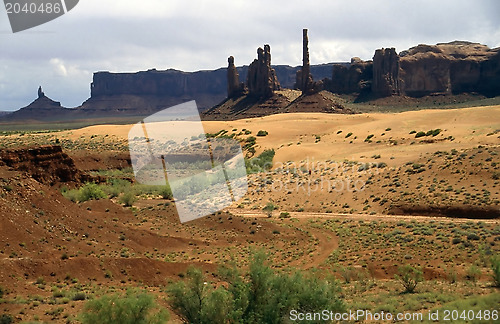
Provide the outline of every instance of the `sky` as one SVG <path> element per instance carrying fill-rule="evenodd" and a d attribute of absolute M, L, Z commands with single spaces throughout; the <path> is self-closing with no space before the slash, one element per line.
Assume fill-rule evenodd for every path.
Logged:
<path fill-rule="evenodd" d="M 398 52 L 419 44 L 433 44 L 458 40 L 478 42 L 493 48 L 500 46 L 500 1 L 494 0 L 426 0 L 336 1 L 302 0 L 272 1 L 168 0 L 81 0 L 77 6 L 62 17 L 34 28 L 13 34 L 11 30 L 5 8 L 0 5 L 0 111 L 16 110 L 27 105 L 36 98 L 37 87 L 41 84 L 46 95 L 67 107 L 76 107 L 89 98 L 93 71 L 132 72 L 154 68 L 161 70 L 172 68 L 187 71 L 214 69 L 227 66 L 227 57 L 233 55 L 237 66 L 249 64 L 256 56 L 256 49 L 265 44 L 271 44 L 272 64 L 301 65 L 302 28 L 309 28 L 309 46 L 311 63 L 348 62 L 354 55 L 365 60 L 372 59 L 375 49 L 394 46 Z"/>

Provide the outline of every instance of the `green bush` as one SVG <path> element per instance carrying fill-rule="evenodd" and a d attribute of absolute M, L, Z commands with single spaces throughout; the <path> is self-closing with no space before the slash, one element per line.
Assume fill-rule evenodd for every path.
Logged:
<path fill-rule="evenodd" d="M 420 131 L 416 133 L 415 138 L 417 138 L 421 137 L 426 136 L 426 133 L 422 131 Z"/>
<path fill-rule="evenodd" d="M 9 324 L 14 322 L 14 320 L 12 316 L 8 314 L 2 314 L 0 317 L 0 324 Z"/>
<path fill-rule="evenodd" d="M 266 150 L 264 151 L 258 156 L 249 160 L 245 161 L 246 165 L 247 173 L 257 173 L 266 171 L 272 168 L 273 163 L 272 163 L 275 153 L 274 149 L 269 149 L 271 150 Z"/>
<path fill-rule="evenodd" d="M 467 280 L 471 281 L 475 284 L 477 282 L 481 275 L 481 270 L 476 265 L 472 265 L 467 269 L 466 278 Z"/>
<path fill-rule="evenodd" d="M 291 217 L 289 213 L 290 212 L 281 212 L 279 216 L 281 218 L 289 218 Z"/>
<path fill-rule="evenodd" d="M 268 134 L 268 132 L 264 130 L 259 130 L 257 134 L 255 135 L 258 136 L 267 136 Z"/>
<path fill-rule="evenodd" d="M 158 192 L 160 196 L 164 199 L 172 199 L 173 197 L 173 195 L 170 187 L 167 183 L 167 185 L 161 187 Z"/>
<path fill-rule="evenodd" d="M 395 278 L 400 281 L 404 288 L 404 293 L 412 293 L 415 291 L 416 287 L 419 283 L 423 281 L 423 273 L 420 268 L 413 267 L 410 265 L 405 265 L 398 268 L 398 273 L 400 274 L 395 275 Z"/>
<path fill-rule="evenodd" d="M 268 202 L 265 207 L 263 207 L 262 211 L 272 211 L 278 208 L 277 207 L 277 206 L 272 203 L 273 202 Z"/>
<path fill-rule="evenodd" d="M 495 287 L 500 288 L 500 254 L 498 254 L 491 258 L 491 262 L 492 276 Z"/>
<path fill-rule="evenodd" d="M 100 199 L 107 198 L 107 196 L 99 185 L 95 183 L 86 183 L 85 185 L 78 190 L 78 202 L 82 202 L 90 200 L 96 200 Z"/>
<path fill-rule="evenodd" d="M 236 265 L 219 271 L 220 276 L 228 283 L 227 287 L 221 286 L 214 288 L 211 283 L 207 283 L 200 269 L 190 268 L 187 273 L 187 281 L 173 284 L 168 289 L 170 294 L 173 307 L 186 322 L 193 323 L 280 323 L 290 310 L 299 309 L 304 312 L 325 309 L 333 311 L 342 311 L 346 308 L 339 298 L 339 291 L 336 281 L 331 279 L 320 279 L 315 276 L 306 276 L 299 272 L 290 273 L 276 272 L 265 264 L 266 258 L 264 254 L 258 252 L 252 259 L 247 277 L 241 274 Z"/>
<path fill-rule="evenodd" d="M 119 201 L 120 203 L 125 205 L 125 207 L 130 207 L 134 204 L 133 203 L 137 201 L 137 197 L 135 195 L 132 191 L 131 191 L 124 193 L 121 197 L 120 195 Z"/>
<path fill-rule="evenodd" d="M 436 129 L 432 130 L 426 131 L 428 132 L 424 135 L 428 136 L 432 136 L 434 137 L 438 135 L 441 131 L 441 129 Z"/>
<path fill-rule="evenodd" d="M 111 295 L 107 295 L 100 298 L 89 301 L 85 306 L 84 311 L 80 315 L 81 322 L 84 324 L 92 324 L 96 323 L 107 324 L 128 324 L 165 323 L 168 321 L 169 315 L 167 311 L 158 307 L 154 301 L 153 296 L 133 290 L 128 292 L 125 296 Z"/>

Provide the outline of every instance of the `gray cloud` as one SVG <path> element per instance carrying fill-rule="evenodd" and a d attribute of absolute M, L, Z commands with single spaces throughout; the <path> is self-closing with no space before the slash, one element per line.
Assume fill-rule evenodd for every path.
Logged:
<path fill-rule="evenodd" d="M 421 43 L 430 44 L 455 40 L 466 40 L 484 43 L 491 47 L 500 47 L 500 22 L 496 16 L 500 9 L 500 3 L 494 0 L 474 1 L 358 1 L 234 1 L 181 1 L 83 0 L 68 14 L 49 23 L 24 32 L 12 34 L 4 9 L 0 9 L 0 110 L 13 110 L 25 105 L 35 98 L 37 85 L 42 84 L 47 95 L 69 107 L 76 106 L 88 98 L 92 72 L 101 70 L 122 71 L 175 68 L 188 71 L 218 68 L 226 65 L 227 56 L 234 55 L 237 65 L 249 64 L 256 56 L 256 48 L 266 43 L 271 44 L 273 64 L 301 64 L 301 29 L 309 28 L 311 59 L 313 64 L 347 60 L 354 56 L 370 60 L 375 49 L 382 47 L 395 47 L 399 51 Z"/>

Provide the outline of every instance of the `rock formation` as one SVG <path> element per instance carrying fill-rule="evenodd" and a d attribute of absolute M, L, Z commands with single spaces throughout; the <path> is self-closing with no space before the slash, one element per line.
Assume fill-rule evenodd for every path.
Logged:
<path fill-rule="evenodd" d="M 482 44 L 459 41 L 434 45 L 419 45 L 401 53 L 401 63 L 402 73 L 401 78 L 404 91 L 407 95 L 418 97 L 433 94 L 456 94 L 466 92 L 475 92 L 490 96 L 500 95 L 500 70 L 498 66 L 499 49 L 490 49 Z"/>
<path fill-rule="evenodd" d="M 308 45 L 308 40 L 307 29 L 303 29 L 303 62 L 301 70 L 297 71 L 296 76 L 296 85 L 295 87 L 301 90 L 303 94 L 310 94 L 315 93 L 322 90 L 322 82 L 314 82 L 311 73 Z"/>
<path fill-rule="evenodd" d="M 55 101 L 46 96 L 40 86 L 37 93 L 38 97 L 32 102 L 29 105 L 2 117 L 2 121 L 24 120 L 25 121 L 31 120 L 50 121 L 68 119 L 75 110 L 63 107 L 62 107 L 60 102 Z"/>
<path fill-rule="evenodd" d="M 43 93 L 42 88 L 43 87 L 39 86 L 38 91 L 38 98 L 41 98 L 45 96 L 44 91 Z"/>
<path fill-rule="evenodd" d="M 277 78 L 275 70 L 271 66 L 271 61 L 270 46 L 266 44 L 263 49 L 258 47 L 257 54 L 257 58 L 252 62 L 248 68 L 247 81 L 248 92 L 250 96 L 267 98 L 272 96 L 275 90 L 280 90 L 280 85 Z"/>
<path fill-rule="evenodd" d="M 335 64 L 333 67 L 332 78 L 327 85 L 327 89 L 335 93 L 343 94 L 356 93 L 360 93 L 364 91 L 371 91 L 371 86 L 373 74 L 373 65 L 372 61 L 363 61 L 357 57 L 352 58 L 349 66 L 342 64 Z"/>
<path fill-rule="evenodd" d="M 400 65 L 399 56 L 394 48 L 385 49 L 377 49 L 373 58 L 373 74 L 372 91 L 376 96 L 380 96 L 382 97 L 401 94 L 400 79 Z"/>
<path fill-rule="evenodd" d="M 335 64 L 333 68 L 332 79 L 328 81 L 327 89 L 336 93 L 360 93 L 368 90 L 371 84 L 372 93 L 377 96 L 405 95 L 413 97 L 440 94 L 476 93 L 491 97 L 500 95 L 500 48 L 490 49 L 486 46 L 481 44 L 462 41 L 448 42 L 435 45 L 419 45 L 403 51 L 398 56 L 394 49 L 382 49 L 376 51 L 372 62 L 353 59 L 349 68 L 342 64 Z"/>
<path fill-rule="evenodd" d="M 235 57 L 231 56 L 228 58 L 227 79 L 227 83 L 228 98 L 238 97 L 242 95 L 244 93 L 245 89 L 244 83 L 240 83 L 239 80 L 239 74 L 234 64 L 234 58 Z"/>
<path fill-rule="evenodd" d="M 83 172 L 76 168 L 73 159 L 63 152 L 61 146 L 53 145 L 41 146 L 33 148 L 21 149 L 0 149 L 0 165 L 7 165 L 13 169 L 26 172 L 32 176 L 36 181 L 50 185 L 54 185 L 63 182 L 75 182 L 79 183 L 88 182 L 103 182 L 105 179 L 99 176 L 94 177 Z"/>

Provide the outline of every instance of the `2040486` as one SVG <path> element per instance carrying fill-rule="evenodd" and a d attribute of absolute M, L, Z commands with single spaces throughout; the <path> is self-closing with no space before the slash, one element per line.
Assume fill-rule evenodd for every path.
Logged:
<path fill-rule="evenodd" d="M 455 321 L 459 320 L 472 321 L 479 320 L 479 321 L 483 320 L 488 321 L 492 320 L 495 321 L 499 319 L 499 310 L 480 310 L 476 311 L 472 310 L 465 310 L 461 311 L 455 310 L 443 310 L 443 316 L 442 320 L 447 321 Z"/>
<path fill-rule="evenodd" d="M 56 14 L 61 13 L 62 9 L 60 2 L 50 2 L 34 3 L 36 2 L 22 4 L 18 3 L 11 3 L 7 2 L 5 5 L 6 10 L 8 14 L 30 13 L 33 14 L 45 13 L 50 14 L 54 13 Z"/>

